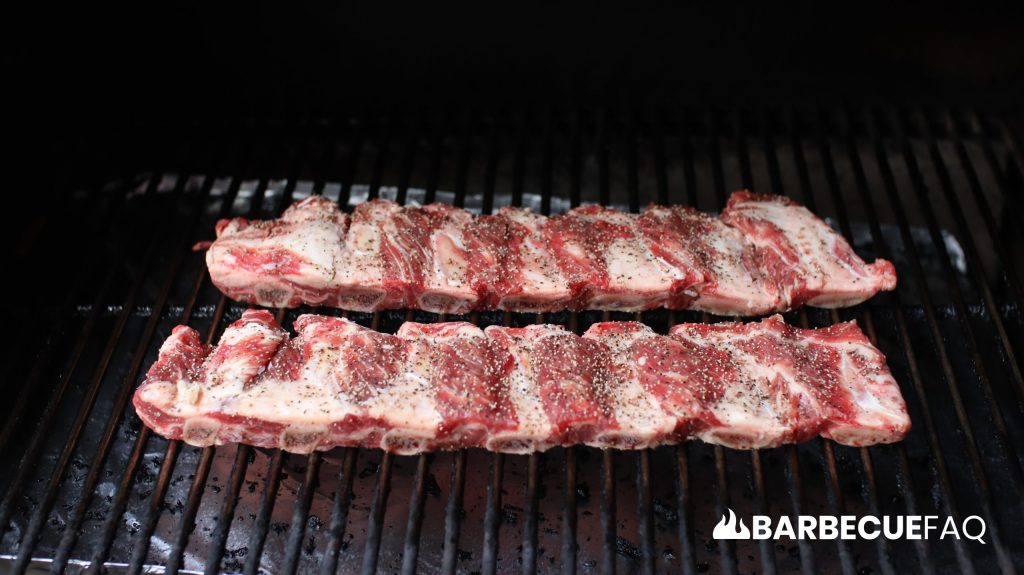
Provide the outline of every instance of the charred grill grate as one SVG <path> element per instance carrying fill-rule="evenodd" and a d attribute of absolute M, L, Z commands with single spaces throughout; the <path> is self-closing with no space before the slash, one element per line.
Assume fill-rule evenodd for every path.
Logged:
<path fill-rule="evenodd" d="M 662 571 L 897 573 L 911 571 L 1013 572 L 1024 560 L 1020 491 L 1024 486 L 1024 386 L 1018 358 L 1022 345 L 1019 212 L 1024 161 L 1012 135 L 998 122 L 971 113 L 831 110 L 812 113 L 679 110 L 655 113 L 386 114 L 299 127 L 245 126 L 199 137 L 185 129 L 140 151 L 129 144 L 112 158 L 98 159 L 87 146 L 71 149 L 73 159 L 53 187 L 61 202 L 17 256 L 27 265 L 62 255 L 70 270 L 56 297 L 13 311 L 27 332 L 0 362 L 10 384 L 0 439 L 0 554 L 12 570 L 79 568 L 137 572 L 157 564 L 171 571 L 367 572 Z M 695 443 L 633 453 L 573 448 L 520 457 L 471 450 L 400 458 L 372 450 L 339 449 L 306 457 L 239 446 L 199 449 L 162 439 L 141 426 L 128 401 L 171 326 L 189 322 L 212 341 L 244 308 L 223 298 L 209 283 L 201 257 L 187 250 L 194 241 L 208 238 L 218 216 L 271 217 L 296 197 L 321 192 L 348 206 L 379 194 L 404 201 L 446 201 L 486 212 L 511 202 L 549 212 L 592 201 L 637 210 L 649 202 L 690 204 L 709 211 L 722 207 L 727 191 L 741 187 L 791 195 L 830 220 L 866 255 L 895 259 L 902 279 L 899 289 L 848 311 L 801 310 L 786 319 L 813 326 L 855 317 L 888 357 L 916 424 L 906 443 L 857 450 L 822 441 L 749 453 Z M 727 507 L 740 514 L 979 515 L 988 523 L 987 546 L 969 541 L 714 541 L 710 532 Z M 562 323 L 579 332 L 601 319 L 637 319 L 634 313 L 479 314 L 469 319 L 484 324 Z M 351 316 L 376 329 L 393 331 L 403 320 L 438 321 L 437 315 L 411 311 Z M 710 321 L 705 315 L 653 311 L 638 318 L 663 331 L 674 321 Z M 286 325 L 305 310 L 280 311 Z M 121 165 L 115 176 L 94 168 Z"/>

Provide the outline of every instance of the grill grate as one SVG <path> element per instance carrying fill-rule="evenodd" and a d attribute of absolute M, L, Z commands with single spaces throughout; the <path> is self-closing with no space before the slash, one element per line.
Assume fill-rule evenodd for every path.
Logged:
<path fill-rule="evenodd" d="M 968 112 L 826 110 L 814 112 L 675 110 L 656 113 L 546 110 L 539 113 L 369 114 L 337 123 L 308 121 L 299 126 L 243 126 L 201 134 L 186 129 L 143 150 L 128 147 L 102 162 L 86 151 L 71 161 L 56 185 L 63 199 L 24 261 L 69 261 L 69 286 L 55 299 L 14 313 L 19 320 L 40 313 L 52 322 L 29 322 L 22 346 L 10 350 L 0 365 L 14 385 L 0 437 L 0 554 L 15 573 L 31 567 L 142 570 L 157 564 L 169 571 L 320 572 L 663 572 L 819 572 L 992 571 L 1013 572 L 1024 560 L 1020 491 L 1024 486 L 1024 383 L 1018 358 L 1022 350 L 1021 232 L 1011 219 L 1020 203 L 1024 170 L 1014 135 L 996 121 Z M 576 447 L 522 457 L 471 450 L 400 458 L 372 450 L 341 449 L 304 456 L 240 446 L 199 449 L 157 437 L 141 426 L 128 402 L 162 340 L 177 323 L 190 323 L 212 342 L 243 309 L 210 286 L 201 257 L 187 250 L 194 241 L 208 238 L 218 216 L 272 217 L 296 197 L 322 192 L 347 206 L 379 195 L 405 201 L 445 201 L 487 213 L 505 204 L 528 205 L 549 214 L 592 200 L 636 211 L 651 200 L 719 210 L 731 189 L 743 187 L 791 196 L 832 221 L 863 255 L 890 258 L 900 267 L 901 287 L 849 311 L 799 310 L 786 320 L 813 327 L 855 318 L 888 357 L 916 426 L 904 444 L 856 449 L 821 441 L 749 453 L 694 443 L 632 453 Z M 987 523 L 986 541 L 714 541 L 710 530 L 728 507 L 741 514 L 980 515 Z M 468 318 L 480 324 L 561 323 L 580 333 L 595 321 L 639 319 L 662 331 L 677 321 L 713 321 L 696 313 L 655 311 L 638 314 L 588 312 L 533 315 L 483 312 Z M 373 329 L 392 331 L 404 320 L 441 321 L 445 317 L 412 311 L 350 315 Z M 304 310 L 280 310 L 277 318 L 287 325 Z M 119 174 L 99 173 L 95 164 L 121 166 Z"/>

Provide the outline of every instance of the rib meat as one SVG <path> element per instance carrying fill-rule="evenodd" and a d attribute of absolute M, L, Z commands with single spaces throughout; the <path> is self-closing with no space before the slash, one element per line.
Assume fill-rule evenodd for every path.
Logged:
<path fill-rule="evenodd" d="M 220 220 L 216 226 L 217 240 L 211 243 L 205 257 L 213 282 L 223 293 L 236 300 L 273 307 L 293 307 L 304 303 L 335 305 L 343 265 L 347 216 L 338 209 L 335 203 L 321 196 L 313 196 L 290 206 L 278 220 L 252 221 L 242 218 Z"/>
<path fill-rule="evenodd" d="M 597 206 L 579 207 L 550 219 L 522 208 L 502 208 L 497 214 L 480 216 L 443 204 L 404 207 L 387 200 L 374 200 L 358 205 L 350 219 L 323 197 L 310 198 L 289 209 L 280 220 L 253 223 L 243 218 L 221 221 L 206 258 L 213 282 L 232 298 L 271 307 L 290 307 L 305 303 L 367 312 L 406 307 L 441 313 L 463 314 L 480 308 L 531 312 L 592 309 L 636 311 L 657 307 L 700 310 L 722 315 L 760 315 L 808 304 L 823 307 L 853 306 L 880 291 L 895 289 L 896 276 L 894 266 L 883 259 L 866 265 L 843 238 L 805 208 L 786 198 L 742 192 L 733 193 L 721 218 L 674 206 L 650 206 L 641 214 L 629 214 Z"/>
<path fill-rule="evenodd" d="M 637 311 L 659 306 L 666 302 L 675 280 L 682 280 L 685 272 L 674 266 L 666 265 L 654 255 L 641 234 L 635 216 L 599 206 L 586 206 L 549 219 L 544 228 L 545 238 L 560 268 L 568 279 L 575 309 L 599 309 Z"/>
<path fill-rule="evenodd" d="M 787 198 L 741 191 L 732 194 L 721 217 L 722 222 L 739 230 L 757 248 L 762 272 L 779 287 L 783 308 L 793 308 L 805 304 L 828 308 L 846 307 L 862 302 L 879 291 L 889 291 L 896 287 L 895 267 L 885 259 L 868 265 L 857 256 L 846 240 L 810 211 Z"/>
<path fill-rule="evenodd" d="M 780 310 L 780 298 L 776 283 L 763 275 L 759 265 L 757 251 L 738 230 L 730 227 L 719 219 L 686 207 L 650 206 L 639 218 L 639 225 L 652 252 L 666 264 L 678 270 L 666 307 L 674 309 L 693 309 L 723 315 L 758 315 Z"/>
<path fill-rule="evenodd" d="M 343 318 L 302 314 L 295 322 L 296 336 L 290 337 L 265 310 L 249 310 L 225 331 L 217 348 L 206 348 L 194 330 L 180 325 L 172 332 L 133 400 L 141 420 L 162 435 L 201 446 L 238 442 L 302 453 L 340 446 L 374 447 L 405 454 L 470 446 L 517 454 L 574 444 L 633 449 L 694 439 L 735 448 L 761 448 L 802 441 L 820 435 L 853 446 L 899 441 L 911 425 L 901 395 L 879 351 L 871 345 L 853 322 L 815 330 L 793 328 L 775 316 L 757 323 L 679 324 L 664 336 L 637 322 L 596 323 L 581 337 L 554 325 L 480 328 L 465 322 L 431 324 L 405 323 L 395 335 L 376 332 Z"/>

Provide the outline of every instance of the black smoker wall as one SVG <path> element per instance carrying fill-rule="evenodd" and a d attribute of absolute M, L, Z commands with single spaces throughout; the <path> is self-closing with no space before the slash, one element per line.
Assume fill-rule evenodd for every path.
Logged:
<path fill-rule="evenodd" d="M 640 2 L 616 6 L 581 4 L 472 3 L 464 5 L 360 3 L 344 2 L 330 8 L 205 6 L 188 8 L 36 8 L 36 13 L 7 18 L 5 36 L 14 79 L 6 88 L 22 105 L 7 111 L 16 119 L 31 114 L 36 125 L 118 127 L 202 116 L 213 120 L 250 115 L 345 112 L 364 105 L 478 106 L 646 103 L 813 104 L 840 99 L 974 104 L 1010 108 L 1024 100 L 1024 24 L 1020 10 L 968 7 L 946 8 L 934 3 L 849 3 L 842 9 L 824 9 L 817 3 L 729 5 L 714 2 L 675 6 Z"/>

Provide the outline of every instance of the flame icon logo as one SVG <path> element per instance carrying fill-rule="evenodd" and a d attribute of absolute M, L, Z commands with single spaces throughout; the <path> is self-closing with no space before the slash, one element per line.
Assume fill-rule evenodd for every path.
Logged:
<path fill-rule="evenodd" d="M 751 532 L 741 519 L 738 520 L 734 512 L 728 507 L 727 512 L 716 525 L 713 531 L 713 537 L 716 539 L 751 539 Z"/>

